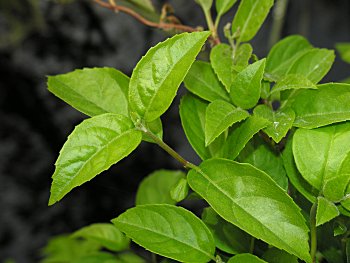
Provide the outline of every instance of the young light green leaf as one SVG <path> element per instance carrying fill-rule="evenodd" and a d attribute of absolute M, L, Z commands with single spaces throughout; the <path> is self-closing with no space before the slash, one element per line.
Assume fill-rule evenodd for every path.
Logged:
<path fill-rule="evenodd" d="M 251 116 L 243 122 L 231 132 L 228 136 L 223 150 L 224 154 L 224 157 L 233 160 L 235 159 L 244 147 L 253 136 L 262 129 L 266 127 L 270 123 L 267 120 L 256 116 Z"/>
<path fill-rule="evenodd" d="M 232 49 L 229 45 L 225 44 L 222 43 L 215 46 L 211 49 L 210 55 L 210 59 L 211 65 L 218 78 L 225 87 L 227 91 L 228 93 L 234 76 L 233 71 L 233 67 L 234 63 L 233 58 L 233 53 Z"/>
<path fill-rule="evenodd" d="M 336 45 L 336 49 L 340 55 L 341 59 L 346 62 L 349 63 L 350 63 L 350 43 L 337 43 Z"/>
<path fill-rule="evenodd" d="M 116 113 L 128 116 L 128 102 L 127 98 L 129 82 L 129 78 L 119 71 L 112 68 L 87 68 L 80 70 L 76 70 L 72 72 L 55 76 L 48 76 L 48 87 L 49 91 L 78 110 L 89 116 L 99 115 L 105 113 Z"/>
<path fill-rule="evenodd" d="M 193 214 L 184 208 L 164 204 L 162 205 L 141 205 L 128 210 L 112 221 L 112 222 L 136 243 L 155 253 L 181 262 L 206 263 L 214 258 L 215 244 L 211 233 L 202 221 Z"/>
<path fill-rule="evenodd" d="M 251 40 L 255 36 L 257 32 L 260 28 L 268 14 L 272 6 L 273 6 L 274 0 L 242 0 L 240 4 L 237 12 L 232 23 L 232 33 L 239 32 L 238 42 L 245 42 Z"/>
<path fill-rule="evenodd" d="M 267 262 L 261 259 L 254 255 L 248 253 L 242 254 L 241 254 L 231 257 L 227 263 L 267 263 Z"/>
<path fill-rule="evenodd" d="M 135 130 L 134 126 L 131 120 L 122 115 L 108 113 L 93 117 L 84 121 L 75 128 L 64 145 L 56 162 L 56 169 L 52 177 L 53 180 L 51 188 L 51 193 L 49 203 L 50 206 L 61 199 L 74 188 L 90 180 L 103 171 L 108 169 L 109 167 L 128 155 L 140 144 L 142 135 L 140 131 Z"/>
<path fill-rule="evenodd" d="M 335 57 L 333 50 L 323 49 L 318 49 L 314 48 L 307 51 L 296 59 L 290 67 L 287 72 L 289 74 L 296 74 L 303 75 L 313 83 L 317 83 L 327 74 L 331 67 L 334 61 Z"/>
<path fill-rule="evenodd" d="M 283 39 L 273 46 L 273 47 L 269 53 L 267 58 L 265 72 L 266 70 L 265 76 L 275 81 L 281 79 L 286 75 L 288 70 L 293 63 L 303 54 L 307 51 L 313 47 L 311 45 L 304 37 L 296 35 L 292 35 Z"/>
<path fill-rule="evenodd" d="M 283 91 L 283 90 L 287 90 L 294 89 L 294 90 L 301 89 L 317 89 L 317 86 L 314 84 L 312 82 L 302 75 L 299 75 L 294 74 L 290 75 L 287 75 L 284 77 L 274 85 L 272 89 L 270 94 Z"/>
<path fill-rule="evenodd" d="M 212 144 L 207 147 L 205 145 L 205 114 L 208 104 L 204 101 L 192 95 L 188 94 L 182 98 L 180 105 L 180 115 L 183 128 L 185 132 L 187 138 L 193 148 L 202 160 L 204 160 L 214 156 L 222 156 L 222 150 L 225 138 L 223 136 L 224 134 L 215 140 Z"/>
<path fill-rule="evenodd" d="M 118 253 L 117 257 L 116 255 L 117 261 L 109 262 L 112 263 L 147 263 L 147 261 L 141 257 L 136 254 L 135 254 L 131 252 L 126 252 L 122 253 Z"/>
<path fill-rule="evenodd" d="M 171 198 L 177 202 L 179 202 L 183 200 L 188 196 L 189 188 L 187 181 L 185 178 L 181 178 L 173 187 L 170 192 Z"/>
<path fill-rule="evenodd" d="M 260 96 L 261 98 L 266 100 L 270 96 L 271 84 L 269 81 L 262 80 L 261 87 L 261 92 Z"/>
<path fill-rule="evenodd" d="M 295 113 L 296 117 L 293 125 L 297 127 L 306 128 L 310 129 L 319 127 L 338 122 L 341 122 L 350 119 L 350 84 L 328 83 L 329 84 L 318 85 L 318 90 L 300 90 L 296 95 L 291 98 L 291 106 Z"/>
<path fill-rule="evenodd" d="M 216 5 L 217 15 L 220 16 L 221 16 L 230 10 L 233 5 L 238 1 L 236 0 L 216 0 Z"/>
<path fill-rule="evenodd" d="M 279 187 L 267 174 L 249 164 L 243 164 L 224 159 L 212 159 L 202 162 L 198 170 L 191 170 L 187 175 L 188 182 L 191 188 L 206 200 L 209 204 L 221 217 L 255 237 L 264 241 L 276 247 L 295 255 L 306 262 L 311 263 L 311 258 L 309 253 L 308 236 L 308 229 L 299 208 L 284 190 Z"/>
<path fill-rule="evenodd" d="M 264 132 L 270 137 L 278 144 L 286 135 L 289 130 L 292 126 L 295 118 L 295 114 L 293 110 L 289 108 L 282 109 L 277 111 L 273 111 L 272 109 L 265 105 L 258 105 L 254 110 L 254 115 L 264 118 L 270 121 L 270 123 L 265 129 L 264 127 Z"/>
<path fill-rule="evenodd" d="M 235 107 L 231 104 L 227 102 L 220 100 L 216 100 L 208 105 L 206 110 L 205 123 L 205 145 L 207 146 L 213 142 L 216 138 L 236 122 L 239 122 L 249 117 L 249 113 L 246 111 Z"/>
<path fill-rule="evenodd" d="M 305 129 L 298 129 L 295 133 L 293 139 L 293 151 L 295 162 L 302 176 L 314 187 L 319 190 L 323 190 L 329 180 L 337 176 L 337 173 L 343 161 L 350 149 L 350 123 L 343 123 L 311 130 Z M 338 193 L 332 193 L 332 191 L 327 191 L 324 193 L 326 198 L 332 201 L 336 201 L 343 197 L 344 192 Z"/>
<path fill-rule="evenodd" d="M 336 205 L 332 202 L 323 197 L 318 197 L 317 199 L 317 203 L 316 222 L 316 226 L 319 226 L 323 224 L 328 222 L 336 217 L 340 214 Z"/>
<path fill-rule="evenodd" d="M 299 263 L 298 258 L 282 250 L 280 250 L 274 247 L 270 247 L 263 255 L 262 258 L 268 262 L 271 263 L 283 263 L 281 262 L 290 263 Z"/>
<path fill-rule="evenodd" d="M 210 102 L 219 99 L 229 101 L 229 96 L 225 89 L 216 76 L 210 64 L 206 62 L 201 61 L 197 61 L 193 63 L 193 64 L 185 78 L 184 82 L 187 89 L 194 94 Z"/>
<path fill-rule="evenodd" d="M 202 8 L 203 10 L 208 11 L 209 11 L 213 3 L 213 0 L 195 0 Z"/>
<path fill-rule="evenodd" d="M 97 223 L 85 227 L 73 233 L 72 236 L 74 238 L 82 238 L 95 241 L 100 244 L 104 247 L 112 251 L 121 251 L 127 249 L 129 246 L 130 240 L 113 225 L 106 223 Z"/>
<path fill-rule="evenodd" d="M 234 58 L 234 64 L 237 66 L 243 67 L 244 68 L 248 66 L 250 58 L 251 58 L 253 50 L 252 46 L 248 43 L 245 43 L 241 45 L 237 48 L 236 55 Z"/>
<path fill-rule="evenodd" d="M 236 105 L 244 109 L 248 109 L 254 107 L 257 103 L 260 97 L 261 89 L 261 83 L 263 76 L 265 65 L 265 59 L 253 63 L 239 73 L 237 75 L 234 79 L 231 85 L 230 90 L 230 94 L 232 102 Z"/>
<path fill-rule="evenodd" d="M 289 138 L 286 145 L 285 149 L 283 152 L 282 157 L 284 165 L 284 167 L 290 182 L 298 191 L 300 193 L 308 200 L 312 203 L 316 202 L 316 196 L 318 196 L 319 192 L 319 191 L 311 186 L 302 176 L 297 169 L 294 159 L 293 155 L 292 146 L 292 140 L 293 139 Z"/>
<path fill-rule="evenodd" d="M 185 178 L 184 173 L 180 171 L 160 170 L 152 173 L 142 180 L 137 191 L 136 198 L 136 205 L 151 204 L 176 204 L 176 201 L 172 198 L 170 193 L 172 189 L 181 179 Z"/>
<path fill-rule="evenodd" d="M 250 146 L 250 144 L 246 145 L 246 146 L 241 152 L 237 159 L 240 162 L 250 163 L 257 168 L 265 172 L 283 189 L 287 192 L 288 186 L 288 179 L 286 173 L 284 169 L 283 162 L 282 158 L 276 154 L 272 152 L 266 144 L 260 142 L 256 147 Z"/>
<path fill-rule="evenodd" d="M 144 57 L 139 62 L 136 66 L 131 76 L 129 90 L 129 101 L 131 111 L 139 115 L 140 118 L 148 122 L 152 121 L 159 117 L 167 110 L 176 94 L 177 90 L 195 59 L 200 50 L 210 33 L 208 32 L 195 32 L 193 33 L 185 33 L 176 35 L 150 49 Z"/>
<path fill-rule="evenodd" d="M 93 253 L 79 258 L 73 261 L 69 261 L 67 262 L 82 263 L 119 263 L 114 255 L 110 254 L 110 253 L 98 251 L 98 252 Z M 61 262 L 63 261 L 59 261 L 57 262 Z M 54 260 L 53 262 L 55 262 Z"/>
<path fill-rule="evenodd" d="M 163 135 L 163 131 L 162 122 L 160 118 L 158 118 L 151 122 L 147 122 L 144 124 L 147 129 L 148 130 L 154 134 L 159 138 L 162 139 Z M 145 133 L 142 134 L 142 139 L 145 141 L 152 143 L 154 143 L 154 140 L 151 138 Z"/>
<path fill-rule="evenodd" d="M 211 207 L 208 207 L 203 210 L 202 217 L 202 221 L 205 223 L 212 233 L 215 241 L 216 247 L 225 252 L 231 254 L 236 254 L 248 252 L 250 248 L 251 236 L 240 229 L 220 217 Z"/>

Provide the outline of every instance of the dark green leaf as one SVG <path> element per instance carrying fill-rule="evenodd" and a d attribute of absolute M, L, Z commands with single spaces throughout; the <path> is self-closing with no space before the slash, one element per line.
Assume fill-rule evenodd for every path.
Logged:
<path fill-rule="evenodd" d="M 280 41 L 273 47 L 268 55 L 266 63 L 266 69 L 265 67 L 266 74 L 270 79 L 278 80 L 287 75 L 287 71 L 294 62 L 296 60 L 303 54 L 307 51 L 313 47 L 311 45 L 303 36 L 294 35 L 285 38 Z"/>
<path fill-rule="evenodd" d="M 155 253 L 183 262 L 204 263 L 209 261 L 214 258 L 215 244 L 212 235 L 204 223 L 193 214 L 183 208 L 170 205 L 141 205 L 128 210 L 112 221 L 116 226 L 124 232 L 136 243 Z"/>
<path fill-rule="evenodd" d="M 177 183 L 178 184 L 174 185 L 170 192 L 171 198 L 177 202 L 179 202 L 183 200 L 187 197 L 189 191 L 189 187 L 186 179 L 185 178 L 181 178 Z"/>
<path fill-rule="evenodd" d="M 121 251 L 127 249 L 129 246 L 130 240 L 113 225 L 105 223 L 96 223 L 98 224 L 93 224 L 85 227 L 73 233 L 72 237 L 76 238 L 79 237 L 95 241 L 111 251 Z"/>
<path fill-rule="evenodd" d="M 318 197 L 316 219 L 316 226 L 319 226 L 333 219 L 339 215 L 339 212 L 335 204 L 332 202 L 323 197 Z"/>
<path fill-rule="evenodd" d="M 276 83 L 276 85 L 272 88 L 271 93 L 271 94 L 285 90 L 286 90 L 295 89 L 293 90 L 302 89 L 317 89 L 317 86 L 314 84 L 312 82 L 302 75 L 286 75 L 286 76 Z"/>
<path fill-rule="evenodd" d="M 350 85 L 348 84 L 329 83 L 329 84 L 318 85 L 318 90 L 300 90 L 292 99 L 291 106 L 296 115 L 294 126 L 305 128 L 315 128 L 338 122 L 344 121 L 350 119 Z"/>
<path fill-rule="evenodd" d="M 271 263 L 297 263 L 299 262 L 297 258 L 297 257 L 286 252 L 282 250 L 280 250 L 274 247 L 270 247 L 263 255 L 262 258 L 268 262 Z"/>
<path fill-rule="evenodd" d="M 221 16 L 230 10 L 230 8 L 238 1 L 236 0 L 216 0 L 216 5 L 217 15 L 220 16 Z"/>
<path fill-rule="evenodd" d="M 208 105 L 206 110 L 205 125 L 205 142 L 206 146 L 210 144 L 221 134 L 236 122 L 239 122 L 249 117 L 249 113 L 246 111 L 235 107 L 231 104 L 227 102 L 220 100 L 216 100 Z"/>
<path fill-rule="evenodd" d="M 210 33 L 208 32 L 195 32 L 193 33 L 187 33 L 179 34 L 161 43 L 150 49 L 144 57 L 139 61 L 134 70 L 130 80 L 129 93 L 129 99 L 131 111 L 139 115 L 140 118 L 148 122 L 155 120 L 167 110 L 176 94 L 177 90 L 195 59 L 200 50 Z"/>
<path fill-rule="evenodd" d="M 189 91 L 198 96 L 210 102 L 219 99 L 229 101 L 229 96 L 225 89 L 218 79 L 209 63 L 201 61 L 196 61 L 192 66 L 189 71 L 184 81 L 186 87 Z"/>
<path fill-rule="evenodd" d="M 212 233 L 215 241 L 216 247 L 225 252 L 231 254 L 236 254 L 248 252 L 250 248 L 251 236 L 246 233 L 237 227 L 231 224 L 225 220 L 220 217 L 212 208 L 208 207 L 203 210 L 202 217 L 203 222 L 206 224 Z"/>
<path fill-rule="evenodd" d="M 149 175 L 141 182 L 137 191 L 136 198 L 136 205 L 151 204 L 176 204 L 176 201 L 172 198 L 170 193 L 172 189 L 181 179 L 185 178 L 184 173 L 180 171 L 161 170 L 153 172 Z"/>
<path fill-rule="evenodd" d="M 238 74 L 233 81 L 230 88 L 230 94 L 232 102 L 236 105 L 244 109 L 248 109 L 254 107 L 257 103 L 260 97 L 261 89 L 261 83 L 263 75 L 265 64 L 265 59 L 264 59 L 250 65 Z"/>
<path fill-rule="evenodd" d="M 121 115 L 109 113 L 93 117 L 84 121 L 75 128 L 64 145 L 56 162 L 56 169 L 52 177 L 51 196 L 50 195 L 49 205 L 52 205 L 61 199 L 74 188 L 90 180 L 94 177 L 131 153 L 139 144 L 142 136 L 140 131 L 135 130 L 134 126 L 130 119 Z"/>
<path fill-rule="evenodd" d="M 251 116 L 232 131 L 230 133 L 227 138 L 223 151 L 224 151 L 224 157 L 234 160 L 238 155 L 251 138 L 258 132 L 270 123 L 265 119 L 254 116 Z"/>
<path fill-rule="evenodd" d="M 350 63 L 350 43 L 337 43 L 336 46 L 336 48 L 339 53 L 342 60 L 348 63 Z"/>
<path fill-rule="evenodd" d="M 282 109 L 277 111 L 273 111 L 272 109 L 265 105 L 258 105 L 254 110 L 254 114 L 269 121 L 270 123 L 265 129 L 264 127 L 264 132 L 270 137 L 278 144 L 286 135 L 289 130 L 292 126 L 295 118 L 295 114 L 293 110 L 289 108 Z"/>
<path fill-rule="evenodd" d="M 48 77 L 48 90 L 78 110 L 89 116 L 99 115 L 105 113 L 116 113 L 128 116 L 128 103 L 127 98 L 129 82 L 129 78 L 122 73 L 112 68 L 86 68 L 82 70 L 78 70 L 65 74 Z"/>
<path fill-rule="evenodd" d="M 260 28 L 268 14 L 272 6 L 273 6 L 274 0 L 242 0 L 240 4 L 237 12 L 232 23 L 232 33 L 239 32 L 238 42 L 245 42 L 251 40 L 255 36 L 257 32 Z"/>
<path fill-rule="evenodd" d="M 247 254 L 243 254 L 237 255 L 229 259 L 230 260 L 226 263 L 267 263 L 267 262 L 261 259 L 254 255 L 246 253 Z"/>
<path fill-rule="evenodd" d="M 311 258 L 309 254 L 308 235 L 308 229 L 299 208 L 284 190 L 279 187 L 267 174 L 248 164 L 243 164 L 224 159 L 212 159 L 202 162 L 198 170 L 192 170 L 187 174 L 188 182 L 191 188 L 205 199 L 210 205 L 221 217 L 255 237 L 297 256 L 306 262 L 311 263 Z"/>

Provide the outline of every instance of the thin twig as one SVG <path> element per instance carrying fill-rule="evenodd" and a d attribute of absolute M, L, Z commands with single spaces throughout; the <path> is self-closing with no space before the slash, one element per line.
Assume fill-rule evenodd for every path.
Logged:
<path fill-rule="evenodd" d="M 133 10 L 125 6 L 118 5 L 113 1 L 114 3 L 113 5 L 102 0 L 93 0 L 94 2 L 103 7 L 111 10 L 117 12 L 119 11 L 127 14 L 133 17 L 140 22 L 148 26 L 161 29 L 172 29 L 179 30 L 185 32 L 194 32 L 199 30 L 197 29 L 189 26 L 178 24 L 166 23 L 160 22 L 158 23 L 148 20 Z"/>

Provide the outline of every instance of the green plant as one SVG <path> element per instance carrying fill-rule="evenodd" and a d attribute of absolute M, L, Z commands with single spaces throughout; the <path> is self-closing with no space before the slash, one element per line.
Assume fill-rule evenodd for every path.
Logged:
<path fill-rule="evenodd" d="M 350 131 L 350 85 L 338 83 L 317 84 L 331 68 L 334 58 L 334 51 L 314 47 L 304 38 L 296 35 L 285 38 L 273 47 L 266 58 L 258 59 L 249 43 L 261 26 L 273 4 L 273 0 L 242 0 L 230 28 L 224 27 L 229 44 L 220 43 L 217 32 L 220 17 L 235 4 L 234 0 L 216 0 L 217 18 L 214 23 L 210 13 L 213 2 L 209 0 L 197 0 L 204 11 L 210 31 L 178 34 L 151 48 L 134 69 L 131 78 L 113 68 L 96 68 L 80 70 L 48 78 L 48 88 L 54 94 L 90 117 L 76 127 L 61 150 L 53 177 L 49 205 L 56 203 L 74 188 L 84 183 L 128 155 L 143 141 L 155 143 L 181 163 L 188 172 L 162 170 L 149 175 L 141 184 L 137 193 L 136 205 L 107 224 L 92 225 L 77 231 L 72 238 L 61 237 L 45 250 L 49 257 L 62 256 L 62 244 L 70 243 L 69 249 L 80 246 L 89 251 L 81 262 L 137 262 L 141 258 L 121 259 L 131 239 L 153 253 L 182 262 L 295 262 L 299 260 L 307 262 L 349 262 L 349 226 L 350 206 L 349 199 Z M 197 166 L 186 160 L 162 140 L 162 124 L 160 117 L 169 107 L 182 81 L 190 92 L 181 99 L 180 114 L 183 128 L 190 144 L 204 162 Z M 209 205 L 203 212 L 201 219 L 176 204 L 185 199 L 189 200 L 195 197 L 205 200 Z M 209 36 L 213 46 L 210 52 L 210 62 L 195 60 Z M 103 252 L 100 247 L 108 249 L 111 253 Z M 112 0 L 111 7 L 118 11 Z"/>

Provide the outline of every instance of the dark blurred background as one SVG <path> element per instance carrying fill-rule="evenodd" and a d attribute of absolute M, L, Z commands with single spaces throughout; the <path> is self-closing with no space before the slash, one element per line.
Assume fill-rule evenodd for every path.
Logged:
<path fill-rule="evenodd" d="M 19 263 L 39 262 L 40 250 L 51 236 L 63 233 L 71 232 L 87 224 L 98 222 L 107 222 L 134 204 L 135 194 L 138 184 L 143 177 L 158 168 L 181 169 L 180 165 L 155 145 L 144 143 L 129 157 L 82 186 L 73 190 L 60 202 L 52 207 L 47 206 L 52 173 L 59 151 L 72 129 L 86 117 L 52 95 L 46 90 L 46 76 L 68 72 L 78 68 L 100 66 L 115 67 L 130 76 L 133 68 L 142 55 L 151 47 L 167 36 L 164 32 L 146 27 L 125 14 L 116 14 L 89 1 L 77 0 L 73 1 L 65 0 L 58 1 L 44 0 L 0 0 L 0 263 L 10 258 Z M 334 48 L 336 42 L 350 42 L 350 0 L 290 0 L 284 24 L 282 28 L 282 36 L 293 34 L 301 34 L 307 37 L 313 45 L 319 47 Z M 189 146 L 179 123 L 177 98 L 170 109 L 163 117 L 164 140 L 188 159 L 198 163 L 198 159 Z M 174 0 L 168 2 L 174 7 L 176 16 L 185 24 L 193 26 L 205 25 L 204 17 L 199 7 L 191 0 Z M 271 14 L 262 29 L 252 42 L 257 56 L 267 56 L 268 46 L 272 19 Z M 350 76 L 350 66 L 337 59 L 333 68 L 324 81 L 338 81 Z M 223 18 L 222 25 L 232 20 L 234 10 Z M 166 1 L 154 0 L 155 5 L 160 8 Z"/>

